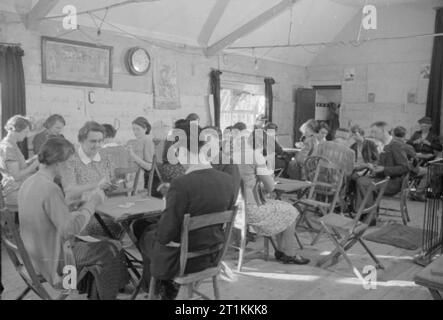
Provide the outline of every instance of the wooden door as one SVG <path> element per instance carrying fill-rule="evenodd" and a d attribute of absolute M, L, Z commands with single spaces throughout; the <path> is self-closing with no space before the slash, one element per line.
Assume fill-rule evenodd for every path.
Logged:
<path fill-rule="evenodd" d="M 305 122 L 310 119 L 315 119 L 315 104 L 316 94 L 314 89 L 300 88 L 295 90 L 295 102 L 294 125 L 294 143 L 299 141 L 302 135 L 299 129 L 301 125 Z"/>

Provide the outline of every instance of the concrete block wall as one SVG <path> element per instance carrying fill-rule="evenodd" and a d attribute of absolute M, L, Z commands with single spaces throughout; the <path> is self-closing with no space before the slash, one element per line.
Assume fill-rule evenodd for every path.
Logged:
<path fill-rule="evenodd" d="M 400 40 L 381 40 L 363 43 L 355 47 L 351 45 L 330 47 L 323 49 L 308 68 L 308 80 L 310 85 L 342 85 L 342 91 L 341 126 L 348 127 L 353 124 L 359 124 L 366 130 L 374 121 L 385 120 L 393 126 L 402 125 L 406 127 L 410 133 L 417 129 L 417 120 L 425 115 L 428 85 L 428 80 L 421 77 L 421 72 L 425 66 L 430 64 L 432 52 L 433 37 L 417 37 Z M 426 34 L 434 32 L 435 12 L 431 6 L 422 4 L 407 4 L 394 6 L 378 7 L 378 30 L 362 31 L 360 39 L 383 38 L 402 35 Z M 335 41 L 355 40 L 360 26 L 360 18 L 358 14 L 337 36 Z M 349 70 L 355 70 L 354 81 L 345 81 L 345 73 Z M 375 100 L 371 103 L 368 94 L 375 96 Z"/>
<path fill-rule="evenodd" d="M 60 113 L 67 118 L 68 124 L 65 130 L 65 136 L 75 143 L 78 130 L 85 121 L 92 119 L 102 123 L 107 122 L 121 126 L 117 137 L 122 143 L 132 138 L 131 121 L 138 116 L 146 116 L 153 126 L 155 137 L 162 138 L 170 128 L 173 122 L 192 112 L 198 113 L 201 117 L 203 126 L 211 123 L 209 104 L 210 95 L 209 76 L 211 68 L 238 72 L 253 75 L 257 74 L 272 77 L 277 81 L 274 87 L 274 120 L 279 126 L 279 134 L 283 137 L 291 138 L 292 134 L 294 105 L 293 100 L 293 88 L 307 85 L 307 72 L 305 67 L 300 67 L 259 59 L 259 66 L 256 70 L 253 58 L 237 55 L 227 55 L 223 57 L 207 58 L 200 53 L 186 51 L 179 49 L 175 50 L 166 49 L 112 32 L 103 31 L 99 39 L 99 43 L 113 47 L 113 89 L 107 89 L 77 86 L 67 86 L 43 84 L 41 80 L 41 36 L 48 36 L 93 43 L 97 39 L 96 30 L 83 28 L 85 35 L 78 31 L 67 34 L 58 23 L 44 21 L 37 31 L 27 30 L 21 23 L 13 23 L 2 26 L 2 41 L 20 42 L 25 52 L 24 64 L 27 94 L 27 113 L 37 121 L 41 121 L 51 113 Z M 180 97 L 180 108 L 176 110 L 159 110 L 154 108 L 153 81 L 153 65 L 160 59 L 176 62 Z M 135 46 L 141 46 L 148 50 L 152 63 L 150 71 L 146 75 L 137 77 L 130 75 L 125 66 L 125 55 L 128 49 Z M 88 100 L 89 91 L 95 92 L 96 102 L 92 105 Z M 238 81 L 250 79 L 250 77 L 236 76 Z M 257 77 L 256 81 L 264 81 Z"/>

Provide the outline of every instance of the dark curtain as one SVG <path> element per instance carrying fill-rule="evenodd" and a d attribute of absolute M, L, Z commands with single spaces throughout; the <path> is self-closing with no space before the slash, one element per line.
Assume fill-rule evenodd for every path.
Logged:
<path fill-rule="evenodd" d="M 265 81 L 265 92 L 266 102 L 265 115 L 269 122 L 272 122 L 273 114 L 273 94 L 272 85 L 275 84 L 275 80 L 272 78 L 265 78 L 264 83 Z"/>
<path fill-rule="evenodd" d="M 443 37 L 437 35 L 434 39 L 431 67 L 427 101 L 426 116 L 430 116 L 433 121 L 433 130 L 435 134 L 440 135 L 440 122 L 442 103 L 443 75 Z M 443 33 L 443 8 L 438 8 L 436 12 L 435 33 Z"/>
<path fill-rule="evenodd" d="M 214 102 L 214 126 L 219 127 L 220 127 L 220 120 L 221 106 L 220 93 L 221 87 L 220 76 L 222 72 L 218 70 L 212 70 L 210 74 L 211 92 L 213 96 Z"/>
<path fill-rule="evenodd" d="M 8 119 L 15 115 L 26 115 L 26 106 L 25 83 L 24 72 L 22 58 L 24 56 L 24 52 L 20 47 L 14 46 L 0 46 L 0 75 L 2 102 L 2 116 L 1 123 L 4 137 L 6 133 L 4 127 Z M 18 145 L 26 158 L 28 158 L 27 140 L 26 140 Z"/>

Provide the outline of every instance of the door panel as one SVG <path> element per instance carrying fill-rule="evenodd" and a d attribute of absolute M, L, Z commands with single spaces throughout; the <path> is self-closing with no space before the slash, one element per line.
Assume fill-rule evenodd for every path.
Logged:
<path fill-rule="evenodd" d="M 310 119 L 315 119 L 315 96 L 316 98 L 315 90 L 313 89 L 299 88 L 301 89 L 296 89 L 295 94 L 295 112 L 294 117 L 295 115 L 294 122 L 294 142 L 298 142 L 302 135 L 299 129 L 301 125 L 305 122 Z"/>

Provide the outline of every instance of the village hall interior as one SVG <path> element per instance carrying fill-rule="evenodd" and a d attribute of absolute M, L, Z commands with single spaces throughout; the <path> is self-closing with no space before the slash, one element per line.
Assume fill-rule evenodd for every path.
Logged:
<path fill-rule="evenodd" d="M 0 234 L 0 300 L 181 300 L 198 299 L 239 300 L 443 300 L 443 0 L 1 0 L 0 5 Z"/>

